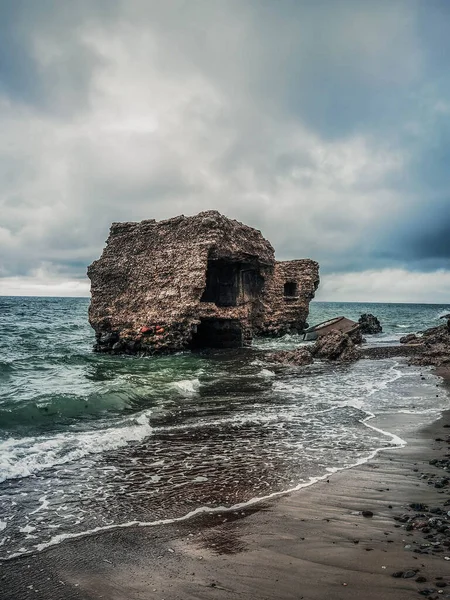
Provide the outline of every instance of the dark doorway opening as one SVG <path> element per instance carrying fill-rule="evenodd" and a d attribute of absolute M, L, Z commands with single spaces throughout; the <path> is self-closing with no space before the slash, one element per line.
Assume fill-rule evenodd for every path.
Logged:
<path fill-rule="evenodd" d="M 213 302 L 218 306 L 236 306 L 239 292 L 239 264 L 223 259 L 218 260 L 208 260 L 206 279 L 206 286 L 201 299 L 202 302 Z"/>
<path fill-rule="evenodd" d="M 284 285 L 284 296 L 287 297 L 293 297 L 297 296 L 297 283 L 295 282 L 286 282 Z"/>
<path fill-rule="evenodd" d="M 243 345 L 243 334 L 240 322 L 234 319 L 219 319 L 211 318 L 209 319 L 202 319 L 196 330 L 192 338 L 191 345 L 191 349 L 212 348 L 241 348 Z"/>
<path fill-rule="evenodd" d="M 211 302 L 216 304 L 216 306 L 235 306 L 239 303 L 245 302 L 257 299 L 260 295 L 264 286 L 264 279 L 260 273 L 259 269 L 250 263 L 245 263 L 237 262 L 225 259 L 210 259 L 207 264 L 206 283 L 205 289 L 201 298 L 201 302 Z"/>

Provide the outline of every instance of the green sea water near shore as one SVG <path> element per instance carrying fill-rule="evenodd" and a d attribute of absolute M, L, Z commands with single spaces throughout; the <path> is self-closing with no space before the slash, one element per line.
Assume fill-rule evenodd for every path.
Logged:
<path fill-rule="evenodd" d="M 93 333 L 87 321 L 88 298 L 4 298 L 0 298 L 0 558 L 31 552 L 82 532 L 125 525 L 134 521 L 149 523 L 167 519 L 181 518 L 202 507 L 231 506 L 301 486 L 338 469 L 364 461 L 378 449 L 401 443 L 401 430 L 381 431 L 370 427 L 371 415 L 414 412 L 421 415 L 424 423 L 431 421 L 449 403 L 445 392 L 436 393 L 437 378 L 426 370 L 406 366 L 401 360 L 361 361 L 353 365 L 316 364 L 302 369 L 274 367 L 265 359 L 268 351 L 295 347 L 302 341 L 299 336 L 257 340 L 251 350 L 178 354 L 173 356 L 154 358 L 107 356 L 92 353 Z M 383 324 L 384 333 L 367 338 L 370 344 L 396 343 L 401 335 L 439 324 L 439 316 L 450 311 L 447 305 L 311 303 L 310 324 L 341 314 L 357 319 L 362 312 L 373 312 Z"/>

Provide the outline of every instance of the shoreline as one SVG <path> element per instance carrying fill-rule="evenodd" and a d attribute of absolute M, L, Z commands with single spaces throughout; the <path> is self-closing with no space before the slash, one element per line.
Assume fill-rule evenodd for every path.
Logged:
<path fill-rule="evenodd" d="M 345 466 L 327 468 L 327 472 L 320 475 L 311 476 L 309 480 L 298 484 L 291 488 L 275 491 L 263 496 L 256 496 L 247 500 L 243 500 L 231 506 L 213 506 L 203 505 L 181 516 L 164 518 L 153 521 L 141 521 L 137 520 L 97 527 L 98 528 L 71 533 L 57 534 L 49 540 L 38 544 L 32 549 L 5 557 L 0 557 L 0 565 L 22 558 L 29 557 L 48 550 L 60 544 L 118 530 L 138 528 L 151 528 L 174 525 L 185 522 L 203 515 L 209 515 L 213 516 L 218 513 L 227 513 L 231 514 L 235 511 L 244 510 L 260 505 L 266 502 L 271 502 L 293 493 L 297 493 L 327 479 L 333 475 L 356 468 L 374 459 L 380 452 L 405 446 L 407 442 L 398 435 L 387 430 L 377 427 L 370 422 L 374 420 L 376 424 L 382 417 L 364 409 L 366 416 L 359 421 L 366 427 L 380 434 L 389 440 L 391 445 L 383 445 L 375 448 L 366 456 L 359 458 L 355 463 Z M 435 375 L 432 369 L 428 374 Z M 400 377 L 397 375 L 391 382 Z"/>
<path fill-rule="evenodd" d="M 448 488 L 436 489 L 420 476 L 422 470 L 438 472 L 440 467 L 428 465 L 428 461 L 444 456 L 448 452 L 449 410 L 437 421 L 418 430 L 413 415 L 401 415 L 411 423 L 406 446 L 383 449 L 362 464 L 342 470 L 297 491 L 280 494 L 275 498 L 231 511 L 208 512 L 190 519 L 159 526 L 120 528 L 65 542 L 34 555 L 21 557 L 0 564 L 2 598 L 8 600 L 65 598 L 75 600 L 101 598 L 121 599 L 176 598 L 292 598 L 319 599 L 329 596 L 333 598 L 412 598 L 420 591 L 437 588 L 433 577 L 446 577 L 441 595 L 431 591 L 427 597 L 450 598 L 450 564 L 436 554 L 419 554 L 405 549 L 405 541 L 422 534 L 416 530 L 408 531 L 393 518 L 408 511 L 408 503 L 433 505 L 448 498 Z M 392 572 L 409 571 L 419 568 L 412 578 L 392 578 Z M 449 385 L 450 371 L 449 367 L 433 371 Z M 373 511 L 372 517 L 362 517 L 362 511 Z M 427 582 L 415 582 L 416 576 L 425 578 Z M 450 556 L 450 546 L 444 555 Z"/>

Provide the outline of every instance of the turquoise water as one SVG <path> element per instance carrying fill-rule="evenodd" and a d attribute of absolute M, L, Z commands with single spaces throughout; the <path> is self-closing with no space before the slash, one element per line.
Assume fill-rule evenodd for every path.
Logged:
<path fill-rule="evenodd" d="M 299 336 L 257 340 L 251 350 L 178 354 L 170 357 L 148 358 L 107 356 L 92 353 L 93 333 L 87 321 L 88 299 L 34 298 L 0 298 L 0 558 L 31 552 L 76 534 L 138 521 L 150 523 L 184 516 L 201 507 L 230 506 L 308 483 L 336 469 L 348 467 L 370 456 L 376 449 L 399 443 L 399 431 L 381 432 L 370 427 L 371 414 L 419 412 L 425 421 L 434 418 L 449 401 L 441 390 L 436 398 L 437 379 L 429 373 L 423 381 L 419 368 L 406 366 L 401 360 L 362 361 L 354 365 L 330 365 L 318 363 L 303 369 L 273 367 L 266 359 L 268 352 L 301 344 Z M 341 314 L 357 319 L 362 312 L 372 312 L 380 318 L 385 332 L 367 339 L 370 344 L 391 343 L 404 334 L 438 324 L 440 315 L 450 312 L 448 305 L 311 303 L 310 325 Z"/>

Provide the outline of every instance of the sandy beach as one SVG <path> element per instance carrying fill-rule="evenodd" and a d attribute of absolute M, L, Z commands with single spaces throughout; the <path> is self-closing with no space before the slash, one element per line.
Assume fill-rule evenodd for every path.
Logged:
<path fill-rule="evenodd" d="M 190 598 L 295 599 L 410 599 L 422 594 L 430 598 L 450 598 L 449 528 L 444 525 L 441 534 L 417 526 L 412 520 L 422 511 L 425 521 L 449 510 L 448 470 L 450 411 L 439 420 L 426 428 L 420 427 L 418 415 L 401 415 L 407 422 L 406 446 L 381 452 L 364 465 L 336 473 L 308 488 L 243 510 L 202 516 L 171 525 L 123 529 L 66 542 L 40 553 L 1 564 L 1 596 L 3 600 L 46 599 L 84 599 L 133 600 Z M 378 419 L 371 424 L 388 429 L 393 426 Z M 439 374 L 448 378 L 449 371 L 440 369 Z"/>

